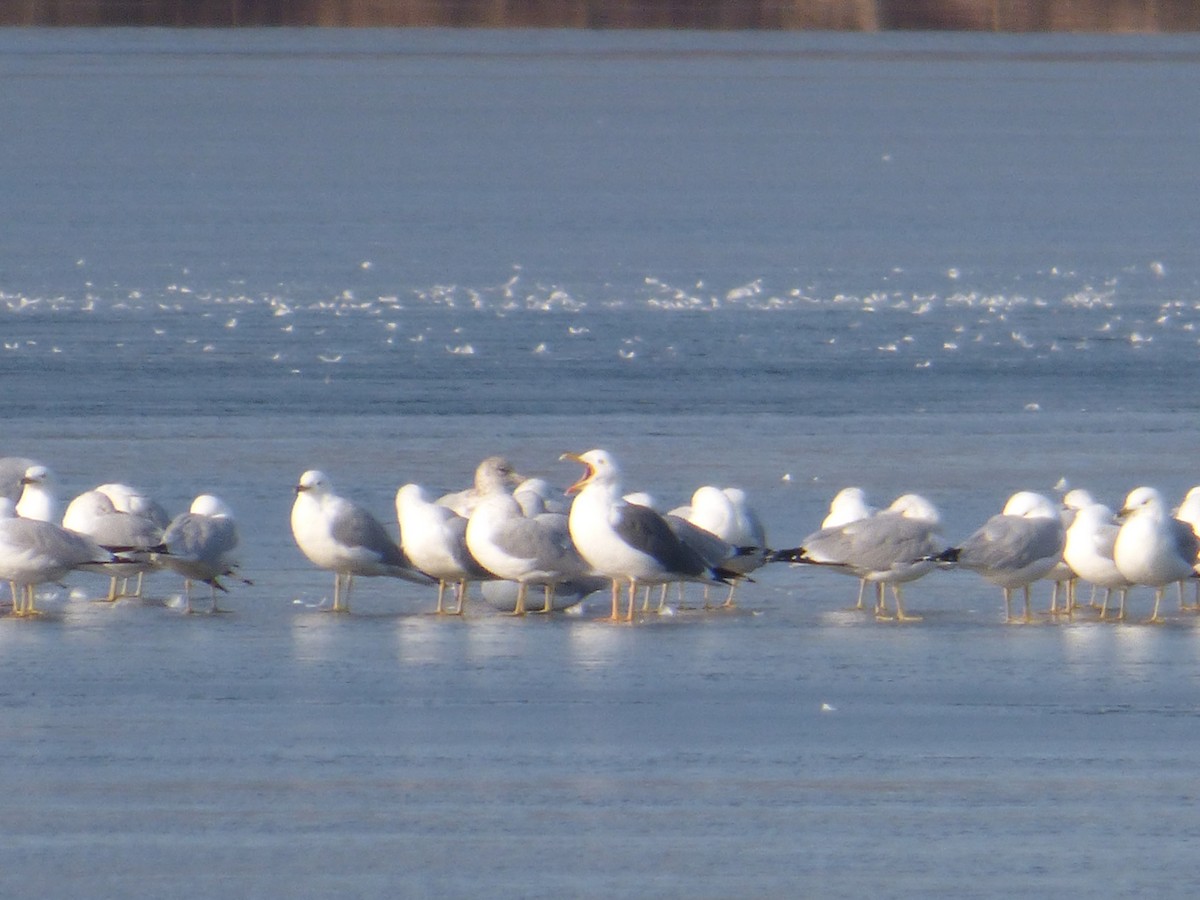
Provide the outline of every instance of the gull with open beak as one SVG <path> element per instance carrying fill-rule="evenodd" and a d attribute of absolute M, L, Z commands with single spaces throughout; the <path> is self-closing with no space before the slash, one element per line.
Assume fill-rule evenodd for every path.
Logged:
<path fill-rule="evenodd" d="M 622 498 L 620 470 L 614 458 L 606 450 L 594 449 L 582 454 L 564 453 L 560 459 L 576 461 L 586 467 L 585 475 L 567 489 L 567 494 L 576 494 L 569 516 L 570 535 L 580 554 L 596 573 L 612 580 L 612 620 L 619 620 L 619 595 L 622 584 L 628 584 L 627 622 L 632 620 L 638 586 L 683 581 L 729 584 L 737 574 L 711 565 L 679 539 L 662 516 L 650 508 L 629 503 Z"/>

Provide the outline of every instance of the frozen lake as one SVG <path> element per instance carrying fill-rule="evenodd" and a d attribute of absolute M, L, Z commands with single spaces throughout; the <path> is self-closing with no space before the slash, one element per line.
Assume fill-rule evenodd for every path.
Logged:
<path fill-rule="evenodd" d="M 778 566 L 762 571 L 731 613 L 685 609 L 629 627 L 603 623 L 604 598 L 574 614 L 511 620 L 478 605 L 464 621 L 432 617 L 433 593 L 402 582 L 359 581 L 351 616 L 326 613 L 332 580 L 301 557 L 286 526 L 296 477 L 314 466 L 385 520 L 402 482 L 455 490 L 493 452 L 564 487 L 579 471 L 558 454 L 606 446 L 622 460 L 630 483 L 675 506 L 705 482 L 746 488 L 776 546 L 792 546 L 816 526 L 837 489 L 859 483 L 877 503 L 917 490 L 941 507 L 948 541 L 962 539 L 1017 490 L 1082 485 L 1115 507 L 1136 484 L 1154 484 L 1174 503 L 1200 478 L 1196 455 L 1200 232 L 1195 213 L 1200 41 L 1190 38 L 253 31 L 226 32 L 0 32 L 4 156 L 11 162 L 0 255 L 1 455 L 32 455 L 54 468 L 64 499 L 106 480 L 137 483 L 176 513 L 204 490 L 222 495 L 239 515 L 249 586 L 235 586 L 220 616 L 180 614 L 176 579 L 154 575 L 147 602 L 91 603 L 103 583 L 81 574 L 45 595 L 41 620 L 0 619 L 0 822 L 9 842 L 0 893 L 51 896 L 524 896 L 1191 895 L 1200 870 L 1190 838 L 1200 824 L 1191 760 L 1200 734 L 1197 619 L 1170 608 L 1166 626 L 1144 626 L 1150 592 L 1134 593 L 1134 622 L 1004 624 L 1000 592 L 969 573 L 935 573 L 908 589 L 908 606 L 925 619 L 900 627 L 851 612 L 853 580 Z"/>

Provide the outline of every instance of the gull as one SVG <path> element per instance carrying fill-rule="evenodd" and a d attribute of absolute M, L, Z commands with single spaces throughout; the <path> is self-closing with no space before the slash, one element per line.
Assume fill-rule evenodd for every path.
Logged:
<path fill-rule="evenodd" d="M 415 569 L 398 544 L 390 537 L 382 524 L 363 507 L 335 493 L 328 477 L 317 469 L 303 472 L 295 489 L 296 497 L 291 514 L 292 532 L 298 547 L 313 564 L 334 573 L 333 611 L 348 612 L 354 576 L 384 576 L 401 578 L 419 584 L 435 584 L 436 580 Z"/>
<path fill-rule="evenodd" d="M 896 621 L 919 620 L 904 611 L 902 584 L 918 579 L 936 567 L 936 557 L 945 550 L 945 543 L 940 537 L 940 514 L 935 505 L 919 494 L 901 495 L 886 509 L 869 516 L 822 529 L 806 538 L 801 547 L 773 552 L 771 560 L 829 567 L 858 577 L 863 584 L 874 583 L 877 591 L 876 616 L 887 617 L 883 593 L 884 585 L 891 585 L 896 604 Z M 860 589 L 859 600 L 861 608 L 862 593 Z"/>
<path fill-rule="evenodd" d="M 666 513 L 663 517 L 674 534 L 684 545 L 697 554 L 709 566 L 722 567 L 732 572 L 732 567 L 724 565 L 736 558 L 738 550 L 715 534 L 691 522 L 686 515 L 681 515 L 680 510 L 685 509 L 690 512 L 691 507 L 683 507 Z M 629 503 L 655 509 L 653 502 L 638 502 L 653 500 L 642 491 L 624 495 L 623 499 Z M 661 585 L 658 607 L 660 613 L 665 612 L 669 581 Z M 650 586 L 646 585 L 642 611 L 649 611 Z M 704 608 L 711 608 L 709 597 L 709 584 L 704 584 Z M 682 606 L 684 581 L 678 581 L 679 602 Z"/>
<path fill-rule="evenodd" d="M 1049 610 L 1049 615 L 1057 615 L 1059 611 L 1059 599 L 1060 593 L 1064 594 L 1064 610 L 1069 616 L 1073 613 L 1075 606 L 1075 585 L 1077 581 L 1077 575 L 1063 558 L 1042 578 L 1052 583 L 1052 589 Z M 1083 489 L 1071 489 L 1063 497 L 1059 512 L 1065 533 L 1070 527 L 1078 510 L 1095 502 L 1091 494 Z M 1066 478 L 1061 478 L 1055 488 L 1067 486 Z"/>
<path fill-rule="evenodd" d="M 1055 505 L 1043 495 L 1029 491 L 1021 491 L 1009 498 L 1001 514 L 992 517 L 963 543 L 935 557 L 936 561 L 954 564 L 974 571 L 1003 590 L 1007 621 L 1012 623 L 1011 596 L 1014 589 L 1023 588 L 1026 622 L 1032 621 L 1030 585 L 1050 572 L 1060 560 L 1065 541 L 1065 530 Z"/>
<path fill-rule="evenodd" d="M 766 562 L 768 553 L 764 525 L 750 507 L 746 493 L 740 488 L 723 488 L 707 485 L 696 489 L 691 499 L 690 514 L 685 517 L 689 522 L 712 534 L 730 546 L 732 553 L 723 561 L 712 561 L 730 571 L 746 575 L 760 567 Z M 730 587 L 725 606 L 734 606 L 735 581 Z"/>
<path fill-rule="evenodd" d="M 1150 622 L 1160 622 L 1159 608 L 1167 585 L 1193 577 L 1197 554 L 1197 538 L 1190 525 L 1171 516 L 1162 497 L 1156 489 L 1144 486 L 1136 488 L 1129 493 L 1119 514 L 1123 521 L 1114 545 L 1114 561 L 1120 574 L 1134 585 L 1145 585 L 1155 588 L 1155 603 Z"/>
<path fill-rule="evenodd" d="M 54 523 L 17 517 L 14 503 L 7 498 L 0 498 L 0 580 L 8 581 L 12 587 L 13 613 L 19 616 L 36 616 L 35 589 L 40 584 L 60 581 L 69 571 L 109 564 L 122 561 L 117 555 L 101 547 L 91 538 L 67 530 Z"/>
<path fill-rule="evenodd" d="M 494 489 L 504 487 L 513 488 L 521 484 L 525 479 L 517 473 L 511 463 L 503 456 L 491 456 L 480 462 L 475 471 L 473 486 L 464 490 L 440 496 L 436 501 L 439 505 L 447 506 L 464 518 L 468 518 L 476 503 Z"/>
<path fill-rule="evenodd" d="M 164 529 L 170 524 L 171 518 L 163 506 L 140 490 L 125 483 L 106 483 L 96 486 L 95 490 L 107 496 L 117 511 L 145 517 Z"/>
<path fill-rule="evenodd" d="M 218 613 L 217 589 L 227 593 L 227 589 L 218 579 L 223 576 L 235 576 L 239 563 L 237 552 L 239 541 L 238 531 L 231 509 L 219 498 L 210 494 L 201 494 L 194 499 L 188 511 L 176 517 L 163 532 L 162 541 L 165 552 L 157 557 L 158 561 L 184 578 L 186 612 L 192 613 L 191 594 L 191 581 L 200 581 L 209 585 L 211 593 L 211 613 Z M 253 583 L 245 579 L 240 579 L 246 584 Z"/>
<path fill-rule="evenodd" d="M 137 488 L 124 483 L 104 483 L 94 489 L 108 497 L 118 512 L 122 512 L 148 519 L 163 529 L 167 528 L 172 518 L 161 504 Z M 153 569 L 148 568 L 137 573 L 137 584 L 131 596 L 141 597 L 142 593 L 144 575 Z"/>
<path fill-rule="evenodd" d="M 879 511 L 868 503 L 866 492 L 860 487 L 848 486 L 840 490 L 830 501 L 828 512 L 821 524 L 821 529 L 832 528 L 869 517 Z M 864 596 L 868 581 L 861 577 L 855 609 L 864 609 Z M 876 585 L 877 602 L 876 606 L 877 610 L 882 604 L 881 587 Z"/>
<path fill-rule="evenodd" d="M 567 517 L 561 514 L 543 513 L 528 518 L 518 502 L 503 484 L 495 483 L 477 502 L 468 521 L 465 536 L 471 555 L 487 570 L 497 577 L 517 582 L 519 586 L 513 613 L 520 616 L 526 612 L 526 595 L 529 584 L 542 586 L 544 597 L 543 613 L 553 611 L 556 584 L 588 574 L 588 567 L 572 543 Z"/>
<path fill-rule="evenodd" d="M 401 549 L 415 567 L 438 581 L 437 615 L 445 613 L 444 598 L 446 587 L 455 585 L 457 616 L 463 613 L 469 582 L 491 580 L 494 576 L 479 564 L 471 554 L 466 543 L 467 520 L 448 507 L 430 501 L 422 486 L 410 482 L 398 489 L 395 502 L 401 537 Z"/>
<path fill-rule="evenodd" d="M 1109 600 L 1113 591 L 1118 591 L 1120 598 L 1120 618 L 1124 617 L 1125 600 L 1131 584 L 1120 572 L 1114 560 L 1114 546 L 1120 529 L 1110 508 L 1101 503 L 1092 503 L 1076 511 L 1072 523 L 1067 530 L 1063 558 L 1078 578 L 1105 589 L 1105 598 L 1099 615 L 1105 619 Z"/>
<path fill-rule="evenodd" d="M 569 513 L 570 534 L 579 552 L 595 573 L 612 580 L 612 620 L 619 619 L 619 592 L 622 581 L 628 584 L 628 606 L 626 621 L 632 621 L 635 596 L 639 585 L 689 581 L 729 584 L 734 573 L 709 563 L 676 536 L 664 518 L 652 509 L 629 503 L 622 498 L 619 466 L 606 450 L 594 449 L 582 454 L 564 454 L 560 459 L 576 461 L 585 466 L 585 474 L 566 490 L 577 495 Z"/>
<path fill-rule="evenodd" d="M 17 515 L 23 518 L 49 522 L 57 521 L 59 505 L 55 489 L 56 481 L 53 475 L 45 465 L 35 464 L 27 469 L 21 478 L 22 492 L 16 506 Z"/>
<path fill-rule="evenodd" d="M 1054 584 L 1051 600 L 1051 614 L 1057 613 L 1057 601 L 1060 584 L 1065 583 L 1067 588 L 1066 611 L 1069 616 L 1078 607 L 1076 590 L 1079 578 L 1066 561 L 1064 552 L 1064 560 L 1052 570 L 1048 577 Z M 1062 508 L 1060 515 L 1065 529 L 1069 531 L 1077 512 L 1098 502 L 1088 490 L 1080 488 L 1075 488 L 1066 491 L 1062 499 Z M 1094 607 L 1097 585 L 1093 583 L 1091 603 Z M 1056 490 L 1067 485 L 1064 477 L 1056 486 Z"/>
<path fill-rule="evenodd" d="M 107 549 L 120 552 L 130 562 L 111 565 L 105 568 L 110 576 L 110 588 L 106 600 L 113 603 L 118 597 L 118 580 L 152 570 L 157 564 L 151 555 L 152 551 L 159 548 L 162 542 L 163 530 L 156 522 L 143 516 L 117 510 L 109 496 L 94 488 L 74 498 L 63 513 L 62 526 L 71 531 L 86 535 Z"/>

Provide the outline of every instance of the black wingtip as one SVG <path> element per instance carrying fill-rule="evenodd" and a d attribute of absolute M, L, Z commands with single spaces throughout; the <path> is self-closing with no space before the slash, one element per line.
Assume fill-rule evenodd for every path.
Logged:
<path fill-rule="evenodd" d="M 777 562 L 800 563 L 808 561 L 806 557 L 806 553 L 803 547 L 770 551 L 766 558 L 766 562 Z"/>
<path fill-rule="evenodd" d="M 751 578 L 747 574 L 718 567 L 711 569 L 711 573 L 714 579 L 726 585 L 732 585 L 739 582 L 744 581 L 751 583 L 757 583 Z"/>
<path fill-rule="evenodd" d="M 934 561 L 942 563 L 957 563 L 961 552 L 960 548 L 951 547 L 941 553 L 928 558 Z"/>

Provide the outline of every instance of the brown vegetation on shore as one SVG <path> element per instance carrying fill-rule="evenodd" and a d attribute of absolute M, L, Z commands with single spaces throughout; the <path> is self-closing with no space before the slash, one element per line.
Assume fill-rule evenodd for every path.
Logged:
<path fill-rule="evenodd" d="M 1192 0 L 8 0 L 0 5 L 0 25 L 45 26 L 141 26 L 206 27 L 272 26 L 406 27 L 583 28 L 808 29 L 861 31 L 918 30 L 1152 32 L 1200 30 L 1200 4 Z"/>

